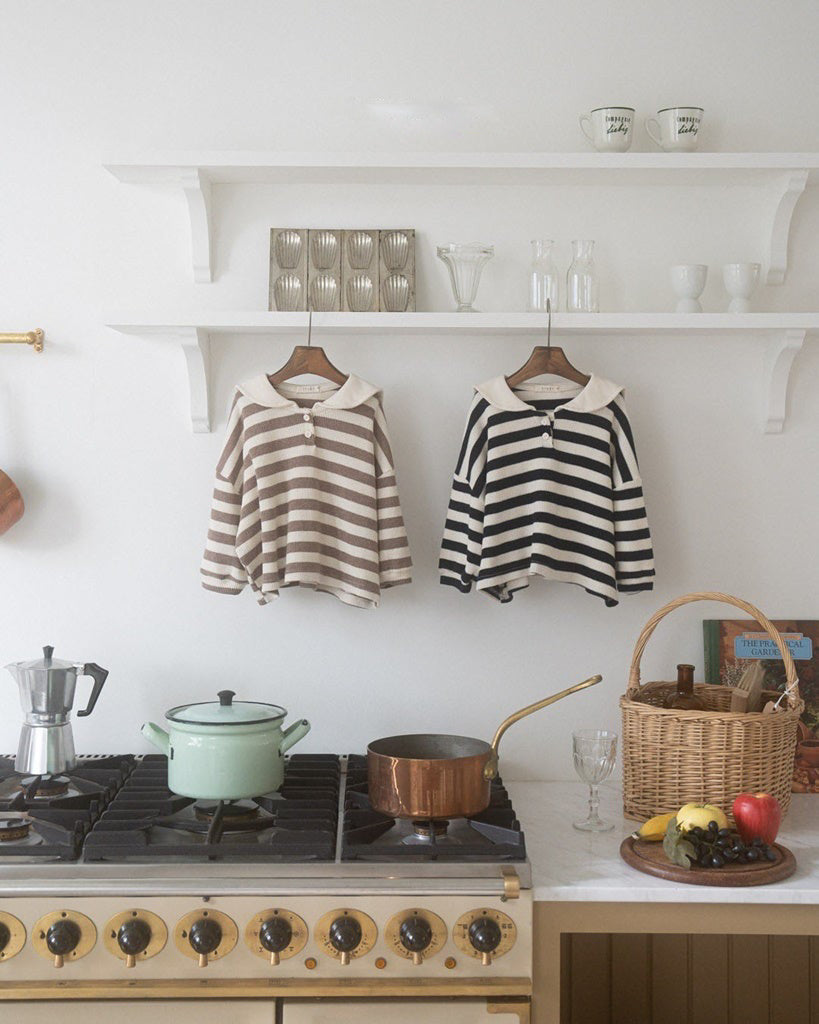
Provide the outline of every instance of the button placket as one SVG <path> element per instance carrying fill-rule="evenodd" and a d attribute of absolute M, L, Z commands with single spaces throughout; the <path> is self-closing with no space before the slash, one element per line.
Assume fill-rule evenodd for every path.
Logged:
<path fill-rule="evenodd" d="M 544 447 L 554 448 L 554 430 L 555 416 L 554 412 L 545 412 L 540 421 L 543 428 L 542 438 Z"/>
<path fill-rule="evenodd" d="M 304 410 L 302 417 L 304 425 L 304 438 L 314 443 L 315 431 L 315 423 L 314 423 L 312 410 Z"/>

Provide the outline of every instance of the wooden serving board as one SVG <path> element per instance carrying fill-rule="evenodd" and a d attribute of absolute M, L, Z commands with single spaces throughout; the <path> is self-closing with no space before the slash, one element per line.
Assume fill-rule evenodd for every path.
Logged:
<path fill-rule="evenodd" d="M 686 869 L 670 862 L 663 851 L 663 842 L 649 842 L 628 836 L 621 844 L 620 853 L 625 862 L 636 869 L 650 875 L 680 883 L 710 886 L 737 887 L 769 884 L 788 878 L 796 870 L 796 861 L 791 851 L 777 843 L 772 846 L 778 856 L 777 860 L 748 863 L 730 863 L 721 868 L 708 868 L 694 867 Z"/>

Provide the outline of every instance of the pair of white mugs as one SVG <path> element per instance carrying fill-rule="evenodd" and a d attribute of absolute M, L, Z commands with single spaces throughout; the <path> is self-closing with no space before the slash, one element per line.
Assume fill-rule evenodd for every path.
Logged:
<path fill-rule="evenodd" d="M 673 107 L 659 110 L 656 118 L 648 118 L 645 122 L 646 132 L 655 144 L 665 151 L 691 151 L 697 149 L 698 135 L 704 113 L 701 107 Z M 635 110 L 627 107 L 604 107 L 592 110 L 589 115 L 583 115 L 579 118 L 581 130 L 598 152 L 623 152 L 631 148 Z"/>
<path fill-rule="evenodd" d="M 670 268 L 671 283 L 677 297 L 676 313 L 702 313 L 702 308 L 699 299 L 705 287 L 709 266 L 700 264 L 678 264 Z M 750 299 L 760 278 L 761 264 L 753 262 L 748 263 L 728 263 L 723 266 L 723 280 L 725 288 L 731 298 L 728 311 L 734 313 L 746 313 L 750 311 Z"/>

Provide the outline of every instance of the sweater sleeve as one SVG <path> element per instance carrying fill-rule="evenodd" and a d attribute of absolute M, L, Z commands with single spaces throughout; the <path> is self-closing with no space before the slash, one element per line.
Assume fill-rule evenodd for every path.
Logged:
<path fill-rule="evenodd" d="M 485 399 L 476 395 L 470 410 L 462 443 L 455 470 L 444 530 L 439 563 L 440 584 L 453 586 L 464 594 L 469 592 L 479 573 L 483 533 L 487 431 L 484 412 L 487 407 Z"/>
<path fill-rule="evenodd" d="M 621 393 L 612 404 L 614 416 L 612 428 L 614 500 L 613 505 L 615 540 L 615 566 L 618 592 L 629 593 L 652 590 L 655 573 L 653 551 L 634 439 Z"/>
<path fill-rule="evenodd" d="M 241 477 L 242 461 L 242 438 L 243 432 L 237 392 L 233 401 L 228 423 L 227 438 L 217 466 L 206 545 L 200 571 L 202 586 L 206 589 L 225 594 L 239 594 L 247 584 L 247 573 L 239 558 L 237 551 L 237 538 L 240 526 L 242 510 Z"/>
<path fill-rule="evenodd" d="M 412 565 L 407 535 L 400 504 L 393 457 L 383 408 L 380 400 L 376 405 L 374 424 L 376 471 L 376 496 L 378 536 L 379 585 L 383 589 L 411 582 Z"/>

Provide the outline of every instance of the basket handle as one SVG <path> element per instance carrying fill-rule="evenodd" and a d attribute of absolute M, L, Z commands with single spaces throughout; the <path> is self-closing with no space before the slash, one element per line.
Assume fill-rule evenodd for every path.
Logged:
<path fill-rule="evenodd" d="M 782 655 L 785 668 L 787 684 L 786 690 L 789 707 L 793 709 L 798 708 L 801 703 L 798 687 L 798 679 L 794 662 L 791 653 L 777 630 L 768 618 L 755 606 L 739 598 L 717 592 L 699 592 L 678 597 L 661 608 L 649 619 L 639 636 L 634 648 L 626 695 L 631 700 L 640 691 L 640 660 L 649 640 L 658 625 L 669 613 L 686 604 L 698 601 L 715 601 L 732 605 L 743 611 L 759 623 L 774 642 Z"/>

